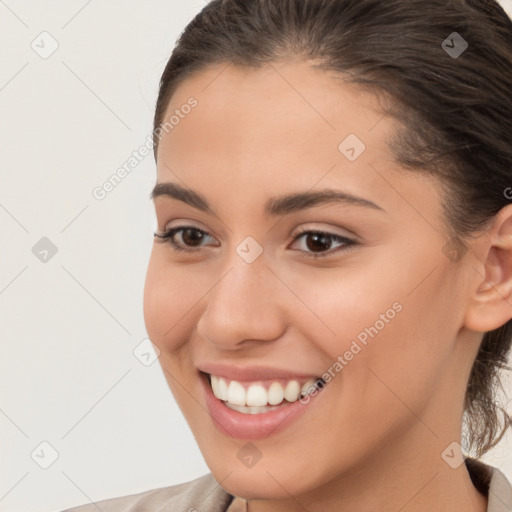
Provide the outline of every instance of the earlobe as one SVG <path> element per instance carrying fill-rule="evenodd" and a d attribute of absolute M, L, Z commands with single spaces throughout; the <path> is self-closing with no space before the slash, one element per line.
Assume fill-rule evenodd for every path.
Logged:
<path fill-rule="evenodd" d="M 499 211 L 491 225 L 484 235 L 479 237 L 474 244 L 475 249 L 474 253 L 479 255 L 477 263 L 472 265 L 475 278 L 472 282 L 474 285 L 466 313 L 465 326 L 470 329 L 481 332 L 491 331 L 503 325 L 512 318 L 512 205 L 507 205 Z"/>

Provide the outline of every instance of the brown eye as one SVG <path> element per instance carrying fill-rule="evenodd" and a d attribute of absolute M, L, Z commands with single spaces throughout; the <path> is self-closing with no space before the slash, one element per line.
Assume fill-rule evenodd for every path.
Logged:
<path fill-rule="evenodd" d="M 303 231 L 295 238 L 294 242 L 300 241 L 301 249 L 308 257 L 317 258 L 332 255 L 342 250 L 346 250 L 354 248 L 357 244 L 355 241 L 345 237 L 331 233 L 318 231 Z M 340 244 L 332 250 L 330 250 L 335 244 Z"/>
<path fill-rule="evenodd" d="M 190 226 L 182 226 L 180 227 L 173 228 L 163 233 L 154 233 L 155 238 L 157 238 L 159 242 L 165 242 L 169 244 L 173 250 L 181 251 L 193 251 L 197 248 L 199 248 L 203 245 L 202 242 L 209 237 L 213 238 L 211 234 L 203 230 Z"/>
<path fill-rule="evenodd" d="M 182 230 L 181 238 L 186 245 L 191 245 L 193 246 L 200 245 L 200 243 L 204 238 L 205 233 L 197 229 L 186 228 Z"/>
<path fill-rule="evenodd" d="M 332 240 L 329 235 L 317 233 L 312 233 L 307 235 L 306 240 L 306 247 L 312 251 L 322 251 L 327 250 L 331 247 Z"/>

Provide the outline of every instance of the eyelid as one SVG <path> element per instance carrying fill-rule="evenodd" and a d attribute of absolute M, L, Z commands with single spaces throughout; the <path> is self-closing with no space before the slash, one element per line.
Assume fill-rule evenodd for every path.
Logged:
<path fill-rule="evenodd" d="M 199 222 L 187 219 L 187 218 L 180 219 L 164 224 L 164 229 L 159 232 L 164 233 L 172 229 L 181 228 L 187 229 L 185 228 L 191 228 L 206 232 L 211 233 L 211 231 L 203 226 Z"/>
<path fill-rule="evenodd" d="M 333 236 L 337 236 L 353 240 L 355 242 L 359 242 L 359 237 L 352 232 L 346 229 L 343 230 L 343 232 L 338 232 L 336 227 L 318 227 L 307 225 L 301 225 L 297 232 L 291 236 L 294 238 L 304 233 L 312 233 L 310 232 L 318 233 L 322 233 L 327 234 Z"/>

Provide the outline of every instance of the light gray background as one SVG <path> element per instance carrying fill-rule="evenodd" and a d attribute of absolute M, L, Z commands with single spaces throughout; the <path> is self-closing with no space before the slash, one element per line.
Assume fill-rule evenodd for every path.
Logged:
<path fill-rule="evenodd" d="M 142 308 L 142 291 L 156 221 L 148 195 L 156 178 L 153 158 L 150 154 L 111 192 L 101 201 L 94 198 L 91 191 L 105 182 L 145 141 L 150 132 L 159 76 L 181 30 L 205 4 L 204 0 L 104 0 L 30 1 L 0 0 L 0 52 L 1 157 L 0 220 L 1 224 L 0 305 L 2 355 L 0 359 L 0 433 L 2 444 L 0 471 L 0 512 L 55 512 L 71 506 L 187 481 L 209 471 L 162 375 L 158 361 L 146 366 L 132 353 L 146 337 Z M 512 435 L 485 459 L 501 468 L 512 480 Z M 57 254 L 42 263 L 31 250 L 42 237 L 48 237 L 57 248 Z M 47 31 L 58 44 L 57 50 L 45 60 L 31 47 L 32 41 L 40 53 L 51 49 L 52 40 L 41 32 Z M 51 463 L 52 449 L 41 442 L 49 443 L 59 456 L 46 470 L 40 466 Z M 512 1 L 502 2 L 512 13 Z"/>

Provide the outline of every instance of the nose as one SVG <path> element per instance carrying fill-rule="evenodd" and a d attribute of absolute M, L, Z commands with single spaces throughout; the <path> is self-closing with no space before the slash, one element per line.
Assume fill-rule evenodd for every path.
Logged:
<path fill-rule="evenodd" d="M 264 259 L 260 257 L 254 262 L 249 264 L 244 261 L 235 261 L 205 297 L 206 303 L 196 327 L 199 335 L 204 339 L 215 345 L 219 350 L 236 350 L 242 345 L 246 348 L 248 344 L 274 340 L 280 337 L 285 328 L 285 316 L 282 285 L 271 270 L 267 267 Z"/>

